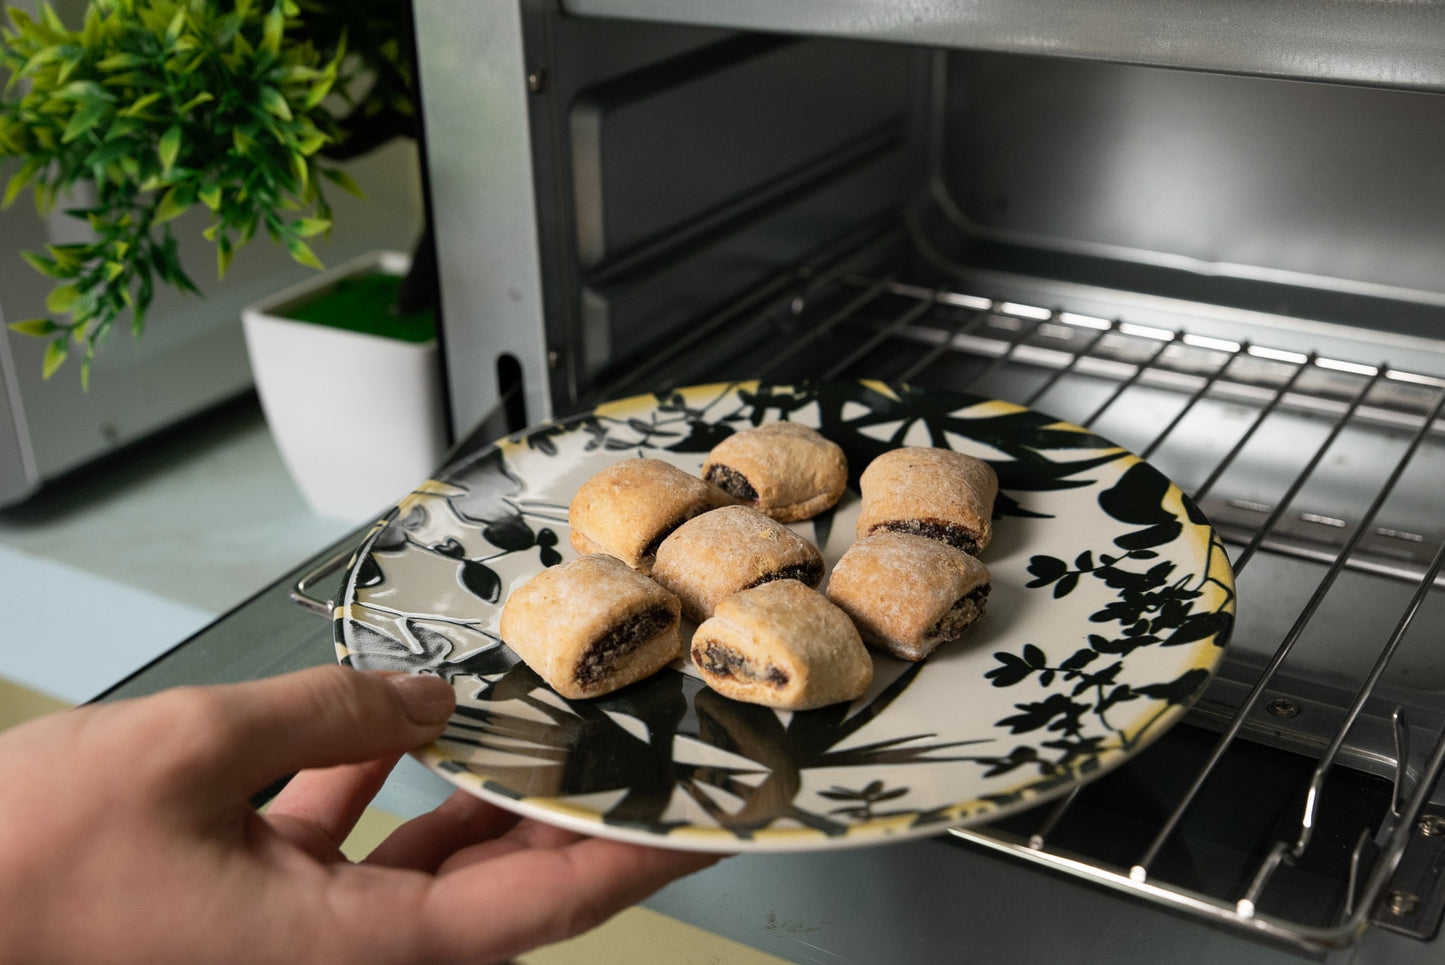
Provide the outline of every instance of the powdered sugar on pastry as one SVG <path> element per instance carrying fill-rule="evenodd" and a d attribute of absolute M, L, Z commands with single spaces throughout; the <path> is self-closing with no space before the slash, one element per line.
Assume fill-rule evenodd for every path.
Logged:
<path fill-rule="evenodd" d="M 731 435 L 712 449 L 702 469 L 703 478 L 720 486 L 738 499 L 775 519 L 785 522 L 807 519 L 836 505 L 847 484 L 847 462 L 842 448 L 810 427 L 787 421 L 768 423 Z"/>
<path fill-rule="evenodd" d="M 544 570 L 512 592 L 499 617 L 502 640 L 560 694 L 571 699 L 597 697 L 649 676 L 682 654 L 678 598 L 613 556 L 588 555 Z"/>
<path fill-rule="evenodd" d="M 916 662 L 934 651 L 937 647 L 961 636 L 982 614 L 991 586 L 989 569 L 976 558 L 942 542 L 911 534 L 881 532 L 854 543 L 834 567 L 827 589 L 827 596 L 853 619 L 865 643 L 900 658 Z"/>
<path fill-rule="evenodd" d="M 815 546 L 780 523 L 748 506 L 728 506 L 699 515 L 678 527 L 658 548 L 652 575 L 662 585 L 680 598 L 684 614 L 696 621 L 706 620 L 724 597 L 774 579 L 796 579 L 814 588 L 821 582 L 824 570 L 823 558 Z"/>
<path fill-rule="evenodd" d="M 872 681 L 872 663 L 855 626 L 843 612 L 815 590 L 795 580 L 778 580 L 736 593 L 719 603 L 713 616 L 698 627 L 691 648 L 692 661 L 708 685 L 725 697 L 781 709 L 796 710 L 811 709 L 857 698 L 866 692 Z"/>
<path fill-rule="evenodd" d="M 572 546 L 580 553 L 607 553 L 645 574 L 650 572 L 658 545 L 676 526 L 705 511 L 737 502 L 721 489 L 661 459 L 635 458 L 616 462 L 590 477 L 578 490 L 568 509 Z"/>
<path fill-rule="evenodd" d="M 991 465 L 968 454 L 940 448 L 904 447 L 880 454 L 866 468 L 860 478 L 861 505 L 856 531 L 860 539 L 879 531 L 904 532 L 939 540 L 978 556 L 991 540 L 993 507 L 998 491 L 998 479 Z"/>

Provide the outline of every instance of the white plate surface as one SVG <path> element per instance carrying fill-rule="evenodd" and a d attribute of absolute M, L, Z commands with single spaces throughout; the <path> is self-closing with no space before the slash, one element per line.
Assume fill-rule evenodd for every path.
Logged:
<path fill-rule="evenodd" d="M 335 621 L 338 658 L 357 667 L 441 674 L 455 685 L 460 705 L 445 736 L 418 756 L 447 779 L 515 811 L 592 834 L 681 848 L 724 851 L 785 851 L 884 843 L 994 819 L 1057 795 L 1133 756 L 1179 718 L 1209 681 L 1233 624 L 1234 589 L 1223 546 L 1187 496 L 1141 459 L 1086 431 L 1010 403 L 863 381 L 782 386 L 729 382 L 622 400 L 504 441 L 409 495 L 368 536 L 348 571 Z M 698 473 L 709 449 L 731 431 L 783 417 L 816 427 L 845 448 L 853 482 L 836 509 L 792 527 L 820 547 L 829 569 L 854 540 L 858 475 L 874 455 L 899 445 L 947 446 L 988 459 L 1001 477 L 993 541 L 982 553 L 994 583 L 985 616 L 967 635 L 914 665 L 875 654 L 875 686 L 855 703 L 791 714 L 733 701 L 709 691 L 683 661 L 615 694 L 584 702 L 561 699 L 498 639 L 497 618 L 508 593 L 545 566 L 571 557 L 566 506 L 579 484 L 611 461 L 644 454 Z"/>

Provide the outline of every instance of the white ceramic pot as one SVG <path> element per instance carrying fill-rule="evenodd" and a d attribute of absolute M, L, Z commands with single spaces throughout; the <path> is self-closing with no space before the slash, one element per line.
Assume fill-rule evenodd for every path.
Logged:
<path fill-rule="evenodd" d="M 361 522 L 377 517 L 435 471 L 447 445 L 437 342 L 413 343 L 302 322 L 285 317 L 285 308 L 310 298 L 343 277 L 379 269 L 396 275 L 406 273 L 409 256 L 395 252 L 377 252 L 332 268 L 243 310 L 243 328 L 256 386 L 270 428 L 288 468 L 308 504 L 319 514 Z"/>

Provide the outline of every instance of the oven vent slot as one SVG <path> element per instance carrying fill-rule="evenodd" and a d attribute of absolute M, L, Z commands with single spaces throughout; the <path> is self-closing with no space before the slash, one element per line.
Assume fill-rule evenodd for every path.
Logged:
<path fill-rule="evenodd" d="M 1223 668 L 1191 718 L 1160 741 L 1176 740 L 1166 753 L 1193 762 L 1191 773 L 1167 774 L 1144 756 L 1059 802 L 996 825 L 956 832 L 958 838 L 1294 947 L 1317 951 L 1348 945 L 1374 922 L 1427 938 L 1438 926 L 1445 890 L 1438 858 L 1445 803 L 1432 796 L 1445 763 L 1445 669 L 1432 651 L 1445 628 L 1445 516 L 1438 481 L 1445 473 L 1445 379 L 1430 371 L 1435 358 L 1408 366 L 1361 358 L 1378 350 L 1363 332 L 1358 357 L 1325 355 L 1225 337 L 1202 306 L 1195 324 L 1182 329 L 911 283 L 900 276 L 853 274 L 847 251 L 772 284 L 772 295 L 731 312 L 711 335 L 606 391 L 651 391 L 716 378 L 876 378 L 938 386 L 1016 401 L 1086 427 L 1150 459 L 1196 499 L 1229 545 L 1238 580 L 1240 620 Z M 1179 854 L 1208 856 L 1222 825 L 1210 811 L 1245 812 L 1227 794 L 1260 774 L 1290 775 L 1281 788 L 1257 795 L 1262 814 L 1245 841 L 1228 842 L 1227 872 L 1177 875 Z M 1092 821 L 1121 808 L 1098 803 L 1130 783 L 1164 789 L 1123 834 L 1106 833 Z"/>

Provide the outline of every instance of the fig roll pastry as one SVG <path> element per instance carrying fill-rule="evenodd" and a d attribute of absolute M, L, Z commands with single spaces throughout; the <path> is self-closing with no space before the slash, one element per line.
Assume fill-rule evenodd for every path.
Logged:
<path fill-rule="evenodd" d="M 683 522 L 705 511 L 737 502 L 723 490 L 661 459 L 633 458 L 608 465 L 581 485 L 569 505 L 570 541 L 579 554 L 604 553 L 614 556 L 640 572 L 649 573 L 660 542 Z"/>
<path fill-rule="evenodd" d="M 700 625 L 692 638 L 691 659 L 707 685 L 725 697 L 779 709 L 806 710 L 854 699 L 864 694 L 872 683 L 873 663 L 854 625 L 847 615 L 815 590 L 793 579 L 769 582 L 735 594 L 720 602 L 713 616 Z"/>
<path fill-rule="evenodd" d="M 967 454 L 941 448 L 903 447 L 880 454 L 865 469 L 860 478 L 861 507 L 855 533 L 859 539 L 879 531 L 904 532 L 939 540 L 978 556 L 991 540 L 993 507 L 998 491 L 997 475 L 987 462 Z"/>
<path fill-rule="evenodd" d="M 769 423 L 733 434 L 712 449 L 702 469 L 702 476 L 745 503 L 780 521 L 787 522 L 807 519 L 835 506 L 847 484 L 847 460 L 841 447 L 808 426 L 785 421 Z"/>
<path fill-rule="evenodd" d="M 699 515 L 678 527 L 658 548 L 652 577 L 680 598 L 684 615 L 699 622 L 711 616 L 716 605 L 730 594 L 776 579 L 795 579 L 815 588 L 822 580 L 825 562 L 815 545 L 754 508 L 743 506 L 727 506 Z"/>
<path fill-rule="evenodd" d="M 544 570 L 512 592 L 499 617 L 503 642 L 560 694 L 573 700 L 601 696 L 651 675 L 682 655 L 678 598 L 614 557 L 594 553 Z"/>
<path fill-rule="evenodd" d="M 880 532 L 854 543 L 832 569 L 826 596 L 851 617 L 866 644 L 909 662 L 921 660 L 941 645 L 962 636 L 983 614 L 992 581 L 987 566 L 974 557 L 943 542 L 912 534 Z"/>

